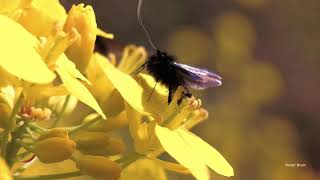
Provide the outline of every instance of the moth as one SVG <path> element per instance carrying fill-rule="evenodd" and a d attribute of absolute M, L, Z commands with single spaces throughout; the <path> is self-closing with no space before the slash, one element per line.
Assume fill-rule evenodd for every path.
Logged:
<path fill-rule="evenodd" d="M 158 82 L 164 84 L 169 90 L 168 100 L 168 104 L 172 101 L 174 93 L 177 89 L 180 86 L 184 87 L 185 91 L 184 96 L 191 98 L 192 94 L 189 89 L 197 89 L 197 90 L 220 86 L 222 83 L 222 78 L 218 74 L 202 68 L 194 67 L 187 65 L 178 63 L 176 57 L 167 53 L 156 48 L 151 39 L 148 32 L 142 22 L 141 13 L 141 8 L 142 0 L 139 0 L 137 15 L 140 25 L 144 31 L 151 45 L 156 52 L 148 58 L 148 60 L 138 68 L 135 74 L 145 69 L 153 76 L 156 82 L 154 87 L 148 100 L 151 96 Z M 178 100 L 178 105 L 181 101 L 181 98 L 179 103 Z"/>

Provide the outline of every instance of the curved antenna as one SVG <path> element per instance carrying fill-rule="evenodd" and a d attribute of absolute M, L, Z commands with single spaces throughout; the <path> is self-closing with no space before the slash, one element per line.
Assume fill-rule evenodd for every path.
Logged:
<path fill-rule="evenodd" d="M 137 18 L 140 25 L 144 32 L 147 37 L 148 40 L 150 44 L 154 50 L 157 50 L 156 46 L 154 45 L 150 36 L 144 25 L 142 21 L 141 14 L 141 9 L 142 1 L 144 0 L 139 0 L 137 12 Z"/>

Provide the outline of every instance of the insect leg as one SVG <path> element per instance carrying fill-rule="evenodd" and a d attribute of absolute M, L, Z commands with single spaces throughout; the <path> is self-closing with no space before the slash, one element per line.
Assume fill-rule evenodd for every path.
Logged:
<path fill-rule="evenodd" d="M 184 87 L 185 89 L 185 91 L 183 91 L 180 98 L 178 99 L 177 104 L 180 105 L 183 99 L 187 97 L 190 98 L 192 97 L 192 94 L 188 88 Z"/>
<path fill-rule="evenodd" d="M 192 95 L 191 91 L 187 88 L 185 88 L 186 92 L 184 92 L 184 96 L 188 97 L 189 98 L 193 97 L 192 96 Z"/>
<path fill-rule="evenodd" d="M 148 98 L 147 101 L 148 102 L 152 95 L 155 89 L 158 82 L 158 80 L 156 80 L 156 82 L 153 88 L 151 93 Z"/>
<path fill-rule="evenodd" d="M 178 87 L 170 86 L 169 87 L 169 91 L 168 100 L 168 104 L 170 104 L 173 98 L 175 92 L 177 88 Z"/>

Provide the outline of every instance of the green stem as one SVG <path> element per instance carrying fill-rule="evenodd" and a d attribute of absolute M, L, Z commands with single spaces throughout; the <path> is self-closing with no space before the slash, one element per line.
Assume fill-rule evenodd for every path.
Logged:
<path fill-rule="evenodd" d="M 27 151 L 24 152 L 19 154 L 18 154 L 15 160 L 16 161 L 21 161 L 27 156 L 33 152 Z"/>
<path fill-rule="evenodd" d="M 16 154 L 17 154 L 21 146 L 16 142 L 20 139 L 21 139 L 23 134 L 25 133 L 27 126 L 28 123 L 24 123 L 23 125 L 17 128 L 16 129 L 15 131 L 11 133 L 12 139 L 13 140 L 9 143 L 7 147 L 8 151 L 6 156 L 8 165 L 11 166 L 12 166 L 16 158 Z"/>
<path fill-rule="evenodd" d="M 134 152 L 117 160 L 115 161 L 120 164 L 121 164 L 122 168 L 125 168 L 126 167 L 137 160 L 143 157 L 145 157 L 145 156 Z"/>
<path fill-rule="evenodd" d="M 29 123 L 28 126 L 32 129 L 41 133 L 43 133 L 47 131 L 48 130 L 39 126 L 34 123 Z"/>
<path fill-rule="evenodd" d="M 86 128 L 95 123 L 99 121 L 104 120 L 99 116 L 94 119 L 90 121 L 85 122 L 79 125 L 72 128 L 71 127 L 68 134 L 71 135 L 69 136 L 73 135 L 79 131 Z"/>
<path fill-rule="evenodd" d="M 58 123 L 59 123 L 62 118 L 64 114 L 68 104 L 70 100 L 70 97 L 72 96 L 68 95 L 65 100 L 61 110 L 57 116 L 56 120 L 54 122 L 51 127 L 52 128 L 56 127 Z"/>
<path fill-rule="evenodd" d="M 21 140 L 17 140 L 17 144 L 18 144 L 22 147 L 28 151 L 33 152 L 33 148 L 27 145 Z"/>
<path fill-rule="evenodd" d="M 75 177 L 84 175 L 83 174 L 83 173 L 79 171 L 74 171 L 76 172 L 72 172 L 57 174 L 45 175 L 29 176 L 24 177 L 16 176 L 13 178 L 16 180 L 48 180 L 61 179 Z"/>
<path fill-rule="evenodd" d="M 16 103 L 15 104 L 9 118 L 9 123 L 7 127 L 7 128 L 4 129 L 4 133 L 2 138 L 1 147 L 1 156 L 6 159 L 7 152 L 7 148 L 9 135 L 10 134 L 15 123 L 15 119 L 16 115 L 18 112 L 21 106 L 23 99 L 23 92 L 21 92 Z"/>

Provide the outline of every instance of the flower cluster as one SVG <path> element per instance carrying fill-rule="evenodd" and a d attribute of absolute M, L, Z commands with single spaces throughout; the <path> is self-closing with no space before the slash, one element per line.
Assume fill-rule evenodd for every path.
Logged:
<path fill-rule="evenodd" d="M 127 179 L 136 172 L 141 172 L 138 167 L 149 166 L 157 166 L 153 169 L 165 169 L 181 173 L 190 173 L 198 179 L 202 180 L 209 179 L 208 167 L 221 175 L 233 176 L 233 169 L 220 153 L 200 138 L 190 132 L 191 128 L 207 118 L 208 112 L 201 107 L 201 101 L 193 97 L 183 99 L 179 106 L 177 102 L 183 92 L 182 87 L 177 90 L 171 103 L 167 104 L 167 89 L 163 86 L 157 86 L 151 98 L 148 102 L 148 96 L 151 92 L 155 82 L 153 78 L 147 74 L 131 75 L 147 58 L 147 54 L 144 48 L 129 44 L 124 50 L 120 61 L 116 60 L 113 54 L 104 55 L 94 52 L 95 37 L 113 38 L 113 35 L 102 31 L 97 26 L 94 12 L 91 6 L 82 4 L 74 5 L 67 13 L 58 0 L 43 1 L 39 0 L 20 0 L 12 1 L 0 0 L 0 40 L 0 124 L 1 146 L 0 175 L 1 179 L 9 180 L 13 178 L 22 179 L 45 179 L 64 178 L 88 175 L 97 179 Z M 43 163 L 62 163 L 70 160 L 77 168 L 72 171 L 46 175 L 27 172 L 37 160 Z M 131 149 L 126 142 L 115 133 L 118 129 L 128 126 L 133 145 Z M 162 160 L 158 157 L 165 151 L 175 159 L 177 163 Z"/>

